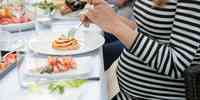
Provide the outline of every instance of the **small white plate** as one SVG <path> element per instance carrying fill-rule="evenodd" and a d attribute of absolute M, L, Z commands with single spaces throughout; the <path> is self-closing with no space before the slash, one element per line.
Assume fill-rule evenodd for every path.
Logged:
<path fill-rule="evenodd" d="M 78 19 L 79 21 L 80 13 L 82 10 L 77 10 L 79 11 L 75 11 L 65 15 L 62 15 L 58 12 L 57 12 L 53 15 L 52 16 L 53 19 L 66 20 L 77 20 Z"/>
<path fill-rule="evenodd" d="M 97 49 L 103 45 L 105 41 L 104 37 L 100 34 L 87 31 L 88 32 L 80 32 L 75 34 L 78 35 L 77 38 L 78 39 L 80 44 L 80 48 L 76 50 L 57 50 L 53 48 L 52 49 L 52 44 L 53 40 L 61 34 L 51 33 L 46 33 L 46 36 L 41 36 L 36 39 L 32 40 L 30 40 L 29 44 L 29 48 L 35 52 L 42 54 L 51 55 L 74 55 L 78 54 L 87 53 Z"/>
<path fill-rule="evenodd" d="M 22 23 L 10 24 L 4 25 L 0 25 L 0 29 L 1 28 L 6 31 L 12 32 L 16 32 L 20 30 L 22 31 L 30 29 L 33 29 L 34 28 L 34 24 L 33 21 L 29 21 L 31 22 Z"/>

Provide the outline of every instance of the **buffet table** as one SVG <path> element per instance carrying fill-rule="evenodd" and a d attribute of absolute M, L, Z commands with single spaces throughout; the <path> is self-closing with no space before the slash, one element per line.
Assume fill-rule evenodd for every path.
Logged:
<path fill-rule="evenodd" d="M 104 72 L 103 67 L 103 62 L 102 47 L 90 52 L 78 55 L 75 55 L 75 57 L 83 57 L 85 56 L 92 57 L 93 60 L 91 61 L 93 69 L 92 73 L 89 75 L 92 77 L 98 77 L 101 79 L 99 80 L 94 81 L 89 81 L 80 88 L 80 91 L 83 91 L 83 93 L 80 99 L 81 100 L 108 100 L 107 91 L 106 79 L 103 73 Z M 19 84 L 17 74 L 17 69 L 15 68 L 10 72 L 1 80 L 0 81 L 0 91 L 1 89 L 0 96 L 0 100 L 22 100 L 23 96 L 25 97 L 27 95 L 26 90 L 20 87 Z M 12 41 L 22 39 L 30 40 L 33 36 L 35 32 L 34 30 L 29 30 L 31 31 L 27 31 L 18 33 L 13 33 L 12 35 L 14 39 Z M 6 46 L 6 45 L 0 42 L 0 50 L 12 51 L 14 47 L 11 45 Z M 102 32 L 99 28 L 94 25 L 92 25 L 88 30 L 101 34 Z M 37 96 L 33 96 L 31 100 L 39 100 Z M 0 37 L 3 37 L 3 34 L 0 34 Z M 21 99 L 16 99 L 19 98 Z"/>

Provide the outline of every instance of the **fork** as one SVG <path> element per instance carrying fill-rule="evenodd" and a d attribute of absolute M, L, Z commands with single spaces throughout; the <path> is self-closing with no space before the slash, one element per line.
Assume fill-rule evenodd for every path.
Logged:
<path fill-rule="evenodd" d="M 69 30 L 68 33 L 67 37 L 69 38 L 73 38 L 78 30 L 78 28 L 79 30 L 82 25 L 83 25 L 82 21 L 78 26 L 79 27 L 74 27 Z"/>

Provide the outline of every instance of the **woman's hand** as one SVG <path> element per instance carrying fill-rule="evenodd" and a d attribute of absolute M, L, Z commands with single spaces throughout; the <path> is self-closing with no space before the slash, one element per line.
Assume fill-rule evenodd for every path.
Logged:
<path fill-rule="evenodd" d="M 127 17 L 123 16 L 119 16 L 120 20 L 134 30 L 138 27 L 135 21 L 129 20 Z"/>
<path fill-rule="evenodd" d="M 113 33 L 114 32 L 116 31 L 114 29 L 119 25 L 117 24 L 122 23 L 120 19 L 113 9 L 107 4 L 106 3 L 102 3 L 100 4 L 94 5 L 94 8 L 89 10 L 84 16 L 93 23 L 97 25 L 103 29 L 104 31 Z M 82 17 L 83 19 L 81 20 L 84 20 L 84 18 Z M 112 27 L 115 26 L 115 28 Z"/>
<path fill-rule="evenodd" d="M 115 12 L 108 4 L 104 2 L 99 3 L 94 3 L 97 0 L 93 0 L 93 3 L 94 7 L 95 8 L 91 9 L 85 14 L 81 18 L 82 21 L 85 21 L 86 18 L 88 23 L 88 21 L 90 21 L 95 24 L 102 28 L 104 31 L 112 33 L 124 44 L 125 44 L 128 49 L 132 44 L 132 43 L 135 39 L 137 35 L 137 33 L 133 31 L 133 29 L 126 23 L 121 20 L 121 19 Z"/>

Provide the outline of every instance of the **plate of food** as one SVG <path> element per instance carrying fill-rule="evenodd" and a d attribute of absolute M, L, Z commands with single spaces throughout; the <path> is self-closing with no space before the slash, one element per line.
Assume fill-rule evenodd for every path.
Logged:
<path fill-rule="evenodd" d="M 90 58 L 89 57 L 81 58 L 76 58 L 69 56 L 65 57 L 48 57 L 47 59 L 41 58 L 42 59 L 38 58 L 37 60 L 33 60 L 30 64 L 30 62 L 25 65 L 30 66 L 30 67 L 26 69 L 25 74 L 25 75 L 33 77 L 46 78 L 50 79 L 69 78 L 79 77 L 85 75 L 89 74 L 91 72 L 91 68 L 89 62 Z"/>
<path fill-rule="evenodd" d="M 63 34 L 59 34 L 53 33 L 55 34 L 50 33 L 49 32 L 48 37 L 43 38 L 44 36 L 39 37 L 36 39 L 30 40 L 29 44 L 29 48 L 33 51 L 39 53 L 49 55 L 74 55 L 78 54 L 87 53 L 97 49 L 103 45 L 105 41 L 104 37 L 100 34 L 87 31 L 87 33 L 85 32 L 77 32 L 74 37 L 69 35 L 70 32 L 68 32 L 68 35 Z"/>
<path fill-rule="evenodd" d="M 16 64 L 16 52 L 10 52 L 6 53 L 2 58 L 1 56 L 0 65 L 0 80 L 2 78 L 10 71 L 14 68 L 15 68 Z"/>
<path fill-rule="evenodd" d="M 14 32 L 22 30 L 28 30 L 34 28 L 34 24 L 32 20 L 30 20 L 32 19 L 27 16 L 29 15 L 24 14 L 23 16 L 17 17 L 16 16 L 12 10 L 12 8 L 10 7 L 0 7 L 0 27 L 4 30 L 11 32 Z"/>
<path fill-rule="evenodd" d="M 79 19 L 79 17 L 80 13 L 86 4 L 86 2 L 79 0 L 54 0 L 50 1 L 44 0 L 45 1 L 41 1 L 38 5 L 38 9 L 39 7 L 44 12 L 48 14 L 54 19 L 71 19 L 69 20 L 74 19 Z"/>

